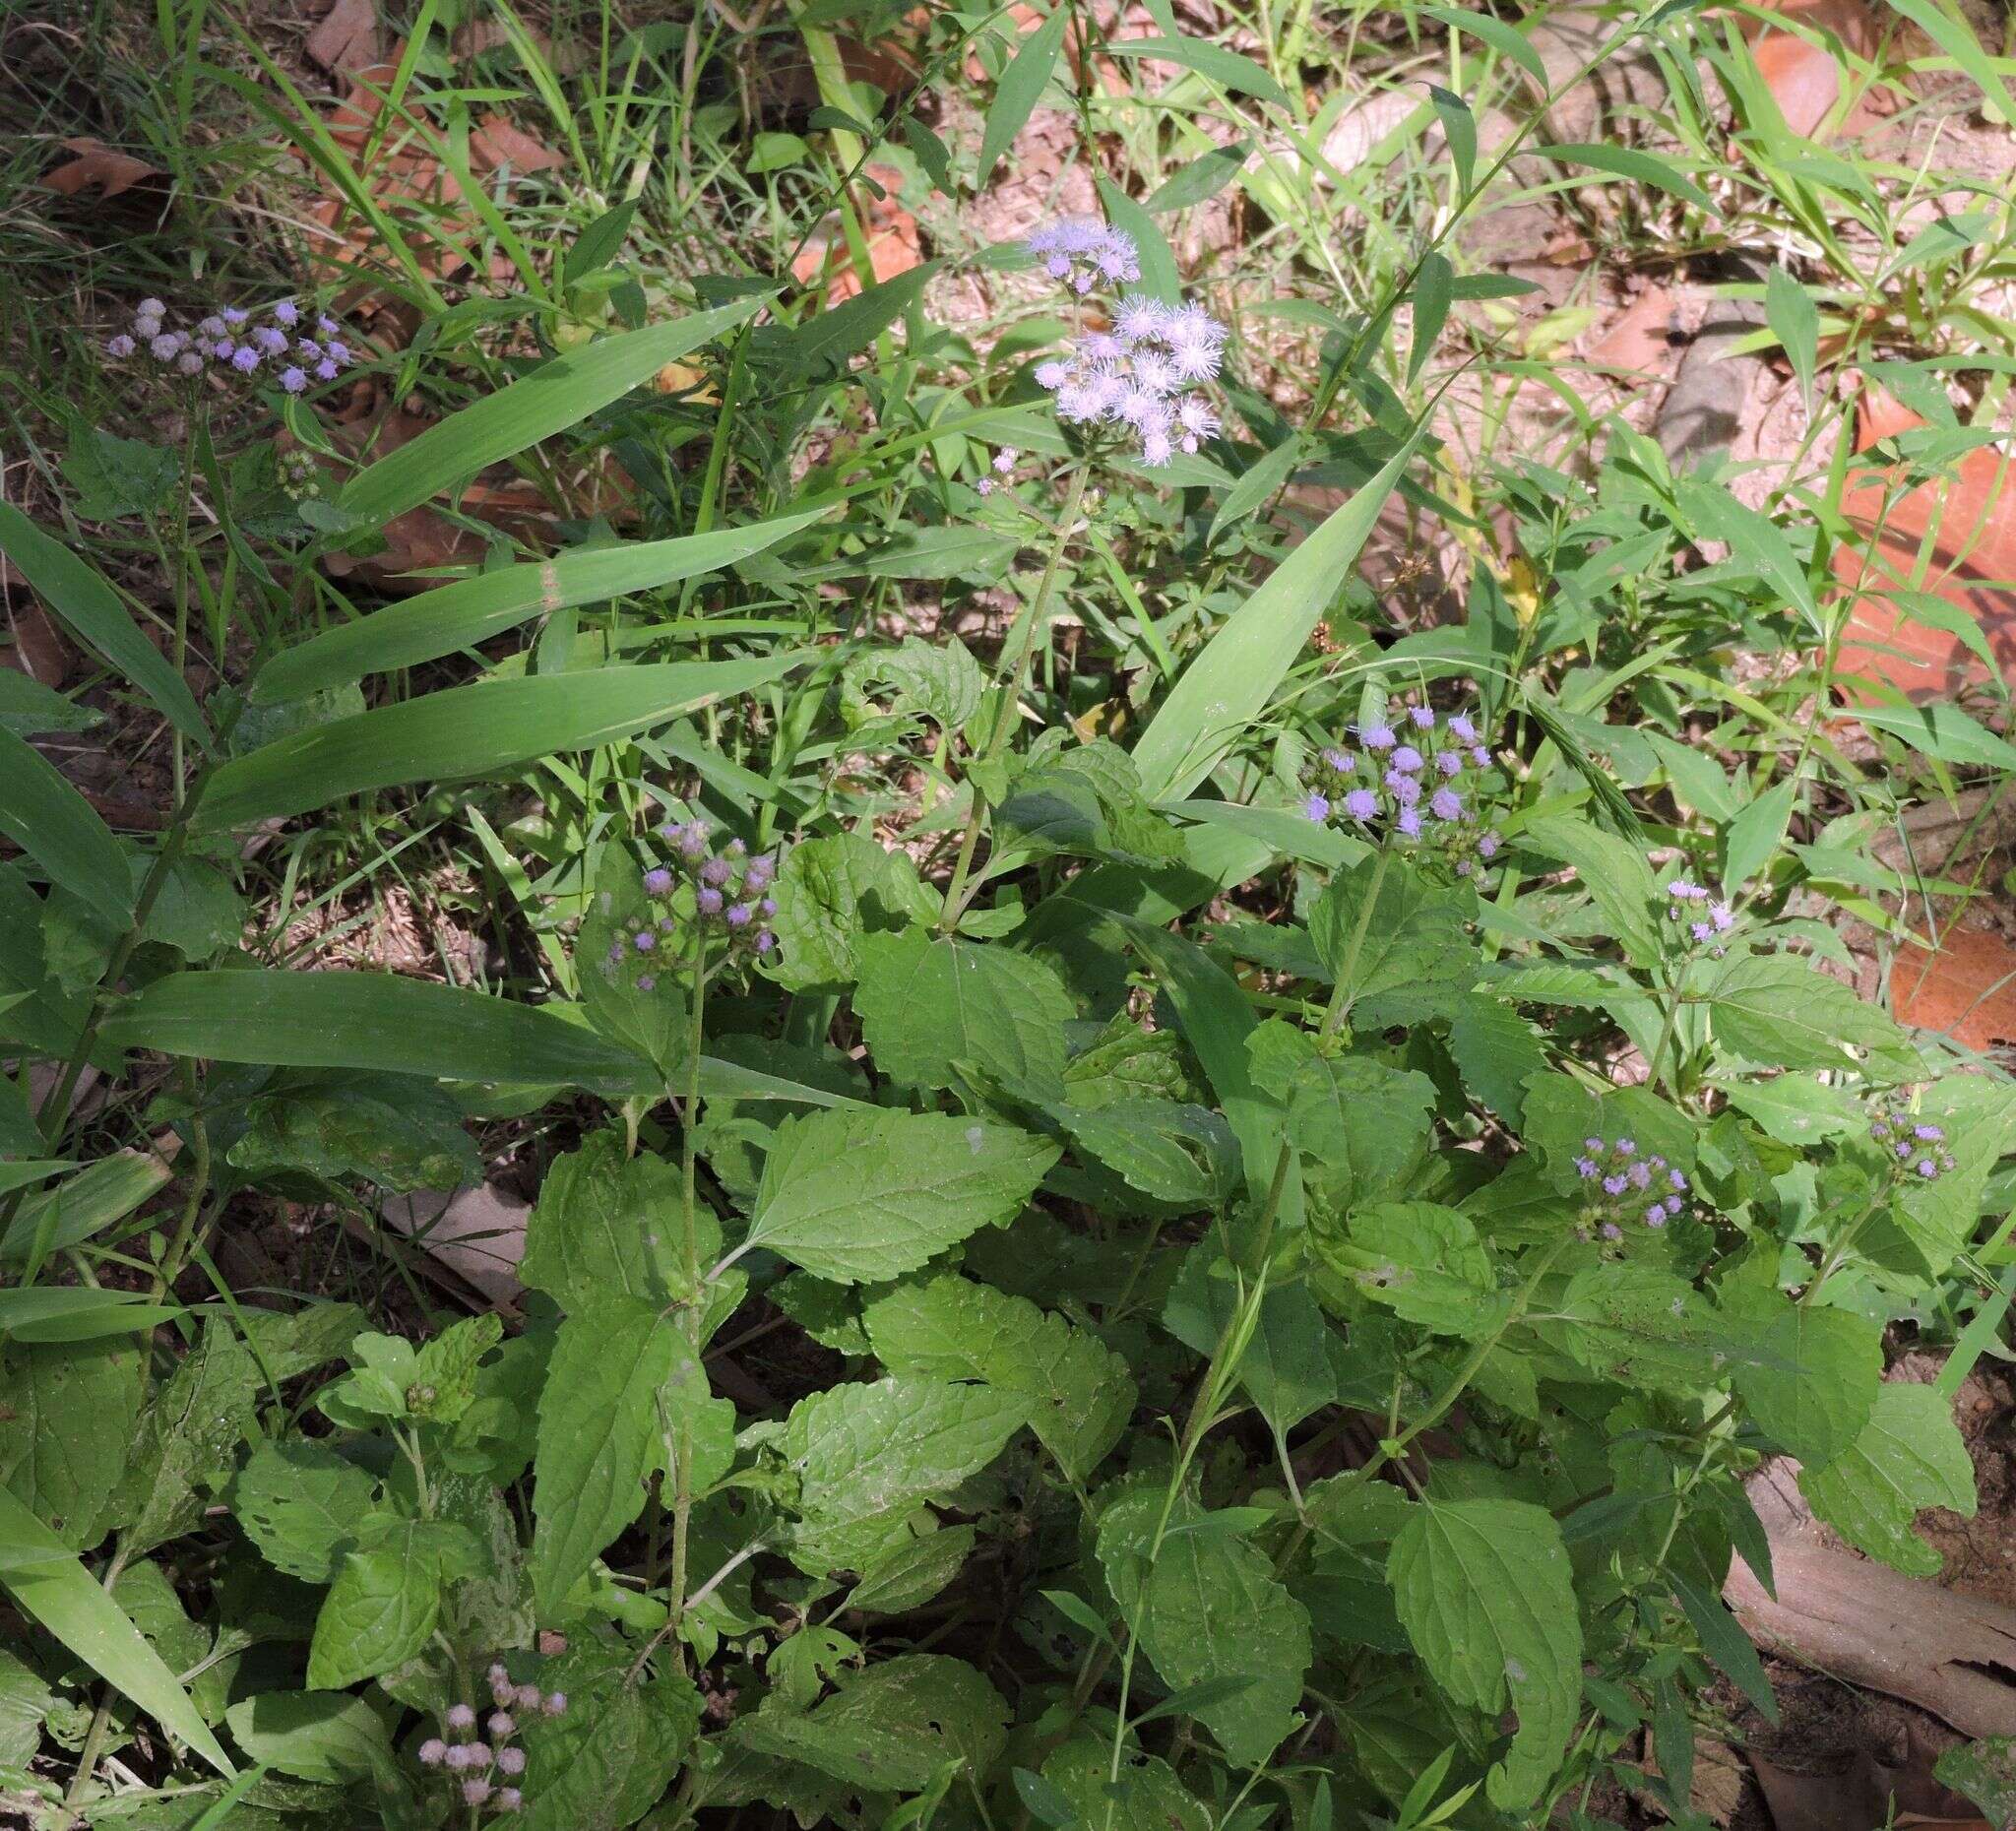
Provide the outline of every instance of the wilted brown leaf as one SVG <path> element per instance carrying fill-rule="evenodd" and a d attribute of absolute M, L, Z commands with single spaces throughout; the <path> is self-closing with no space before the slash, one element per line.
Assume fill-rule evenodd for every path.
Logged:
<path fill-rule="evenodd" d="M 1871 541 L 1867 554 L 1846 545 L 1837 551 L 1836 573 L 1845 586 L 1859 593 L 1839 659 L 1837 678 L 1852 696 L 1857 678 L 1886 681 L 1913 696 L 1946 698 L 1988 677 L 1981 661 L 1956 635 L 1905 617 L 1895 594 L 1911 590 L 1935 594 L 1976 620 L 2003 671 L 2016 666 L 2016 460 L 2003 449 L 1985 447 L 1963 456 L 1952 483 L 1929 483 L 1909 491 L 1884 513 L 1888 474 L 1874 466 L 1857 474 L 1843 498 L 1843 512 Z M 1924 423 L 1886 393 L 1869 389 L 1859 405 L 1858 450 Z M 1918 573 L 1921 548 L 1925 554 L 1923 575 Z"/>
<path fill-rule="evenodd" d="M 138 158 L 105 146 L 101 141 L 88 137 L 66 139 L 61 146 L 78 156 L 49 171 L 41 181 L 46 187 L 70 198 L 89 188 L 98 188 L 106 200 L 118 196 L 144 182 L 164 176 L 158 169 Z"/>

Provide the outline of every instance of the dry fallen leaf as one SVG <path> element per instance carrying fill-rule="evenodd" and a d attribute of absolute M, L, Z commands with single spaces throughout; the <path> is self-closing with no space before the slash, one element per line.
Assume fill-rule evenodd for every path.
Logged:
<path fill-rule="evenodd" d="M 1754 18 L 1745 18 L 1744 29 L 1754 36 L 1753 55 L 1759 71 L 1793 133 L 1809 138 L 1819 130 L 1842 94 L 1844 70 L 1831 49 L 1794 32 L 1763 28 Z M 1881 40 L 1882 32 L 1864 0 L 1783 0 L 1773 10 L 1804 27 L 1834 35 L 1848 51 L 1860 58 L 1872 57 Z M 1859 97 L 1839 130 L 1851 138 L 1885 109 L 1881 95 L 1871 91 Z"/>
<path fill-rule="evenodd" d="M 63 140 L 62 147 L 78 156 L 46 173 L 41 183 L 67 197 L 76 197 L 84 188 L 98 188 L 106 200 L 117 196 L 142 183 L 165 175 L 137 158 L 117 151 L 91 137 Z"/>
<path fill-rule="evenodd" d="M 870 165 L 866 172 L 887 194 L 878 200 L 864 186 L 853 193 L 867 207 L 866 243 L 874 280 L 879 284 L 920 265 L 923 259 L 917 221 L 898 199 L 901 173 Z M 803 284 L 812 284 L 824 270 L 830 273 L 827 294 L 828 305 L 836 305 L 861 291 L 861 284 L 836 227 L 813 235 L 792 265 L 793 276 Z"/>
<path fill-rule="evenodd" d="M 486 1183 L 446 1196 L 429 1190 L 386 1201 L 380 1215 L 394 1229 L 413 1238 L 428 1254 L 495 1304 L 513 1305 L 523 1292 L 516 1272 L 524 1251 L 530 1204 L 493 1184 Z"/>
<path fill-rule="evenodd" d="M 1857 678 L 1884 681 L 1917 698 L 1952 699 L 1964 686 L 1986 680 L 1986 668 L 1957 635 L 1905 617 L 1893 593 L 1912 590 L 1935 595 L 1975 619 L 2001 668 L 2016 666 L 2016 458 L 1989 446 L 1963 456 L 1952 483 L 1930 483 L 1910 491 L 1884 514 L 1886 474 L 1873 467 L 1853 478 L 1842 503 L 1845 516 L 1873 541 L 1865 562 L 1861 551 L 1845 545 L 1837 550 L 1835 570 L 1845 587 L 1860 592 L 1838 662 L 1837 679 L 1852 697 Z M 1858 449 L 1924 422 L 1883 392 L 1869 389 L 1859 404 Z M 1926 548 L 1925 574 L 1917 576 L 1921 544 Z"/>
<path fill-rule="evenodd" d="M 375 0 L 336 0 L 307 39 L 304 48 L 308 57 L 322 68 L 338 75 L 352 75 L 379 62 L 378 24 Z"/>
<path fill-rule="evenodd" d="M 1591 361 L 1625 371 L 1663 371 L 1675 352 L 1676 342 L 1673 330 L 1675 295 L 1667 287 L 1655 285 L 1647 288 L 1614 320 L 1589 351 Z"/>
<path fill-rule="evenodd" d="M 1998 933 L 1958 926 L 1947 929 L 1934 952 L 1908 946 L 1893 964 L 1891 984 L 1893 1011 L 1899 1022 L 1949 1036 L 1958 1043 L 1978 1051 L 2016 1042 L 2016 949 Z"/>

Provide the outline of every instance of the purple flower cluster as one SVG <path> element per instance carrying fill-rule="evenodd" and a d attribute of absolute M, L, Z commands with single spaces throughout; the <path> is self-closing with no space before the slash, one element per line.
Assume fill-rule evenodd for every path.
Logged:
<path fill-rule="evenodd" d="M 1955 1160 L 1944 1146 L 1945 1130 L 1935 1123 L 1920 1119 L 1912 1108 L 1912 1096 L 1901 1088 L 1880 1096 L 1872 1103 L 1869 1136 L 1885 1153 L 1897 1177 L 1930 1181 L 1955 1168 Z"/>
<path fill-rule="evenodd" d="M 453 1781 L 465 1805 L 500 1813 L 517 1813 L 525 1806 L 519 1782 L 527 1766 L 527 1751 L 515 1741 L 522 1723 L 536 1717 L 558 1717 L 568 1709 L 564 1692 L 542 1693 L 536 1684 L 516 1684 L 502 1663 L 491 1664 L 486 1676 L 493 1708 L 479 1723 L 475 1708 L 464 1702 L 451 1706 L 442 1717 L 442 1735 L 428 1737 L 417 1750 L 421 1766 L 443 1773 Z"/>
<path fill-rule="evenodd" d="M 1670 922 L 1686 924 L 1687 932 L 1694 944 L 1708 948 L 1714 957 L 1721 958 L 1727 951 L 1723 940 L 1736 925 L 1735 916 L 1727 903 L 1715 899 L 1711 891 L 1684 878 L 1675 878 L 1664 888 L 1669 904 L 1666 916 Z"/>
<path fill-rule="evenodd" d="M 1064 351 L 1038 364 L 1034 379 L 1054 397 L 1058 417 L 1068 423 L 1121 429 L 1138 441 L 1137 459 L 1150 469 L 1168 465 L 1178 451 L 1193 454 L 1220 429 L 1220 418 L 1196 388 L 1215 379 L 1223 366 L 1227 329 L 1196 303 L 1174 308 L 1137 294 L 1112 304 L 1109 328 L 1086 334 Z M 1092 219 L 1070 219 L 1039 230 L 1028 243 L 1051 274 L 1079 296 L 1139 277 L 1138 253 L 1132 238 Z"/>
<path fill-rule="evenodd" d="M 1309 771 L 1301 812 L 1319 824 L 1343 824 L 1441 846 L 1457 854 L 1457 874 L 1471 876 L 1479 861 L 1489 862 L 1499 850 L 1498 836 L 1483 825 L 1480 773 L 1490 768 L 1491 758 L 1470 714 L 1458 711 L 1443 719 L 1425 705 L 1406 709 L 1396 726 L 1380 723 L 1358 727 L 1355 751 L 1332 744 L 1321 749 Z"/>
<path fill-rule="evenodd" d="M 211 369 L 244 378 L 270 368 L 285 393 L 300 394 L 312 380 L 333 382 L 353 358 L 342 337 L 342 327 L 334 318 L 320 313 L 310 326 L 302 309 L 289 299 L 279 302 L 257 324 L 248 310 L 230 305 L 205 317 L 190 330 L 167 328 L 163 302 L 148 297 L 137 307 L 131 332 L 114 336 L 106 343 L 106 353 L 122 361 L 143 351 L 156 362 L 191 378 Z"/>
<path fill-rule="evenodd" d="M 1611 1140 L 1592 1136 L 1583 1140 L 1583 1152 L 1572 1161 L 1583 1192 L 1579 1236 L 1585 1239 L 1598 1236 L 1611 1244 L 1622 1240 L 1627 1223 L 1659 1230 L 1684 1212 L 1689 1185 L 1687 1175 L 1659 1153 L 1641 1155 L 1629 1136 Z"/>
<path fill-rule="evenodd" d="M 778 863 L 773 853 L 751 854 L 741 840 L 732 839 L 717 852 L 706 823 L 698 820 L 661 827 L 659 836 L 668 844 L 668 857 L 645 872 L 642 885 L 656 910 L 626 921 L 622 937 L 612 942 L 604 964 L 610 973 L 633 970 L 636 988 L 647 993 L 657 988 L 656 965 L 662 953 L 674 945 L 679 923 L 673 913 L 675 904 L 700 932 L 703 947 L 710 939 L 724 939 L 729 948 L 768 957 L 776 945 L 771 923 L 779 906 L 771 893 Z"/>

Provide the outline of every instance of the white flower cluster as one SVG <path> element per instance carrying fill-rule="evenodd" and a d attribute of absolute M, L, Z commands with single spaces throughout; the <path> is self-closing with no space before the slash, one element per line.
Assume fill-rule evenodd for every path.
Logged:
<path fill-rule="evenodd" d="M 1131 295 L 1112 306 L 1109 329 L 1091 333 L 1034 370 L 1037 383 L 1054 396 L 1058 416 L 1067 422 L 1124 427 L 1138 440 L 1139 462 L 1155 469 L 1168 464 L 1177 451 L 1193 453 L 1220 428 L 1219 417 L 1196 388 L 1217 378 L 1223 364 L 1228 330 L 1196 303 L 1171 308 L 1152 299 Z M 1138 254 L 1130 236 L 1090 219 L 1072 219 L 1037 231 L 1028 244 L 1050 273 L 1082 298 L 1101 284 L 1138 277 Z"/>

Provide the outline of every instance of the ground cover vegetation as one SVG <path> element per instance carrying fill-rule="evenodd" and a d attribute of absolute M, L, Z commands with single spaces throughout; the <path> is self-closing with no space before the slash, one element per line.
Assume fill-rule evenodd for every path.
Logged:
<path fill-rule="evenodd" d="M 27 7 L 11 19 L 0 566 L 19 666 L 0 675 L 0 1779 L 22 1822 L 190 1831 L 375 1826 L 1208 1828 L 1710 1823 L 1692 1781 L 1702 1734 L 1776 1708 L 1772 1672 L 1722 1597 L 1733 1566 L 1773 1581 L 1760 1470 L 1871 1567 L 1937 1574 L 1919 1515 L 1976 1505 L 1954 1395 L 2004 1349 L 2016 1099 L 1993 1053 L 1893 1014 L 1886 972 L 2001 885 L 1976 853 L 1914 849 L 1923 806 L 1986 825 L 2012 768 L 1998 650 L 1915 543 L 1873 625 L 1858 584 L 1916 493 L 2007 447 L 2013 66 L 1971 12 L 1911 0 L 1857 15 L 1715 7 L 770 6 L 338 6 L 313 46 L 255 10 L 165 0 L 156 9 Z M 1717 361 L 1772 375 L 1793 433 L 1768 451 L 1672 438 L 1585 339 L 1612 275 L 1693 275 L 1741 325 Z M 1871 663 L 1929 636 L 1957 658 L 1934 694 Z M 1817 114 L 1770 80 L 1789 47 L 1834 73 Z M 1989 1811 L 1994 1748 L 1941 1765 Z M 2000 176 L 1950 153 L 1947 120 L 2001 150 Z"/>

